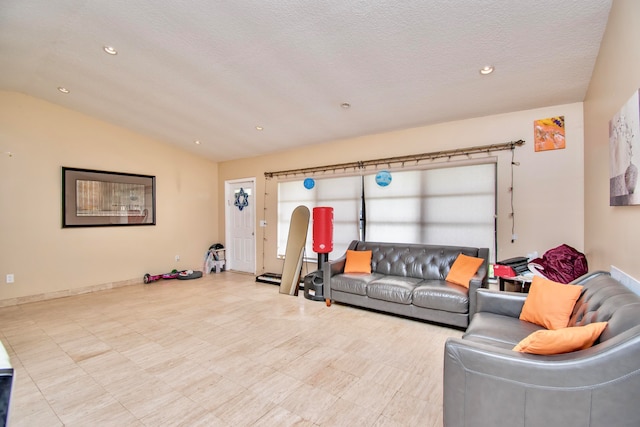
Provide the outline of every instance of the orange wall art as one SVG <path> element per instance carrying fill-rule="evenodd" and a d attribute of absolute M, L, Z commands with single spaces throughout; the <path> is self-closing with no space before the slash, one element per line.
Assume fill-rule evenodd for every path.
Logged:
<path fill-rule="evenodd" d="M 536 152 L 543 151 L 561 149 L 565 149 L 565 130 L 564 115 L 555 117 L 544 119 L 534 121 L 534 146 Z"/>

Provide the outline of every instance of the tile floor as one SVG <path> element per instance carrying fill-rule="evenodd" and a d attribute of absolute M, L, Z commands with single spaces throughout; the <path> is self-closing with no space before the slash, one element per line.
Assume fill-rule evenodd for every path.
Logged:
<path fill-rule="evenodd" d="M 147 285 L 133 285 L 94 293 L 0 308 L 0 336 L 16 371 L 9 418 L 9 426 L 425 426 L 442 426 L 442 381 L 443 347 L 446 338 L 463 334 L 457 330 L 336 304 L 327 309 L 324 303 L 278 293 L 279 287 L 255 282 L 253 276 L 226 272 L 191 281 L 162 281 Z"/>

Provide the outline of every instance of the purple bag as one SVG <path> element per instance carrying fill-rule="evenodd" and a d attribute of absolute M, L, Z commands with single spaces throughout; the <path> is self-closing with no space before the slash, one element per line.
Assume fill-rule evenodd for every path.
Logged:
<path fill-rule="evenodd" d="M 531 260 L 529 264 L 530 269 L 537 271 L 541 275 L 550 280 L 561 283 L 567 284 L 588 272 L 588 265 L 586 257 L 584 254 L 565 244 L 563 244 L 555 248 L 551 249 L 544 253 L 542 257 Z"/>

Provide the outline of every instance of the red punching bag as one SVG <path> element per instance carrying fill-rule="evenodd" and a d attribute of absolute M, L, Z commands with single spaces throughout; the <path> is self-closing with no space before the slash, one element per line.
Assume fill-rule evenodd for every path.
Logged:
<path fill-rule="evenodd" d="M 333 207 L 315 207 L 313 210 L 313 250 L 319 254 L 329 254 L 333 249 Z"/>

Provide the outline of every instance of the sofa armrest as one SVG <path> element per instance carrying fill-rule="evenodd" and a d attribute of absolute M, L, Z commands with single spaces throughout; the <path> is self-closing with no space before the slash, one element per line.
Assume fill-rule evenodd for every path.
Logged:
<path fill-rule="evenodd" d="M 479 289 L 488 287 L 488 266 L 489 252 L 488 248 L 479 248 L 477 256 L 483 259 L 484 261 L 474 276 L 470 279 L 468 292 L 469 298 L 469 323 L 477 310 L 476 294 Z"/>
<path fill-rule="evenodd" d="M 476 292 L 476 312 L 486 312 L 518 318 L 522 310 L 527 294 L 484 289 L 481 289 Z"/>
<path fill-rule="evenodd" d="M 330 261 L 323 263 L 323 287 L 324 297 L 327 302 L 327 305 L 329 305 L 331 300 L 331 278 L 338 274 L 343 274 L 346 262 L 346 251 L 341 257 L 335 260 Z M 355 250 L 359 241 L 354 239 L 347 248 L 347 250 Z"/>
<path fill-rule="evenodd" d="M 477 310 L 477 304 L 476 299 L 477 291 L 488 286 L 487 276 L 488 274 L 487 270 L 483 264 L 471 279 L 469 283 L 469 288 L 468 292 L 469 298 L 469 322 Z"/>
<path fill-rule="evenodd" d="M 581 285 L 597 276 L 601 276 L 602 275 L 607 276 L 611 276 L 610 272 L 600 270 L 596 271 L 590 272 L 572 281 L 570 284 L 579 285 Z"/>
<path fill-rule="evenodd" d="M 585 350 L 551 356 L 532 355 L 495 347 L 489 344 L 466 339 L 450 338 L 445 342 L 443 390 L 444 426 L 509 426 L 513 425 L 544 426 L 554 425 L 573 426 L 596 425 L 640 425 L 640 409 L 636 401 L 637 391 L 640 386 L 640 360 L 637 356 L 640 351 L 640 327 L 636 327 L 620 336 Z"/>
<path fill-rule="evenodd" d="M 343 273 L 346 262 L 346 255 L 334 260 L 324 263 L 323 268 L 323 288 L 324 296 L 326 300 L 331 300 L 331 280 L 332 276 Z"/>

